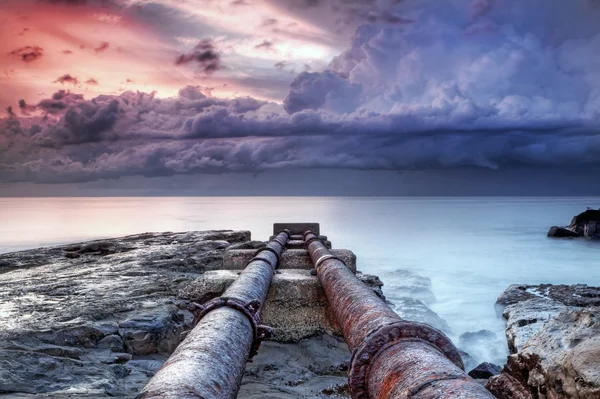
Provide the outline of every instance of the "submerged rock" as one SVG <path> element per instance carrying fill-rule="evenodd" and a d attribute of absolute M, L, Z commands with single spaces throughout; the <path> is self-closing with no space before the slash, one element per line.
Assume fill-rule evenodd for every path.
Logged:
<path fill-rule="evenodd" d="M 435 294 L 433 294 L 431 280 L 407 270 L 397 270 L 385 275 L 387 281 L 393 281 L 387 287 L 385 291 L 388 302 L 394 311 L 401 317 L 406 320 L 420 322 L 428 324 L 448 334 L 452 332 L 447 322 L 427 306 L 436 302 Z"/>
<path fill-rule="evenodd" d="M 564 286 L 542 285 L 538 286 L 511 286 L 498 298 L 499 305 L 506 305 L 503 315 L 507 321 L 507 336 L 512 353 L 501 374 L 489 380 L 487 387 L 498 398 L 567 398 L 588 399 L 600 397 L 600 287 L 589 287 L 585 285 Z"/>

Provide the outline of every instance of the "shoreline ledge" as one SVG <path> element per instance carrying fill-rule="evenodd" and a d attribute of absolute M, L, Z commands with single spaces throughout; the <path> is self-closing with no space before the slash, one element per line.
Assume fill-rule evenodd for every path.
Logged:
<path fill-rule="evenodd" d="M 45 397 L 50 398 L 72 397 L 93 398 L 112 396 L 134 398 L 172 353 L 192 326 L 194 302 L 219 295 L 236 276 L 239 270 L 223 270 L 225 251 L 253 251 L 265 246 L 264 241 L 252 241 L 250 231 L 221 230 L 177 233 L 150 233 L 0 254 L 0 394 L 7 398 Z M 238 398 L 347 398 L 347 370 L 350 354 L 343 339 L 336 335 L 340 329 L 325 318 L 328 306 L 317 279 L 309 270 L 282 270 L 277 272 L 262 320 L 276 328 L 274 339 L 263 342 L 259 353 L 247 367 Z M 382 283 L 378 277 L 356 273 L 363 282 L 381 296 Z M 356 257 L 349 251 L 341 254 L 351 260 Z"/>
<path fill-rule="evenodd" d="M 583 284 L 573 285 L 512 285 L 497 299 L 497 310 L 507 322 L 506 335 L 511 353 L 501 373 L 488 381 L 487 388 L 499 399 L 573 398 L 580 399 L 594 399 L 600 397 L 600 287 L 591 287 Z"/>

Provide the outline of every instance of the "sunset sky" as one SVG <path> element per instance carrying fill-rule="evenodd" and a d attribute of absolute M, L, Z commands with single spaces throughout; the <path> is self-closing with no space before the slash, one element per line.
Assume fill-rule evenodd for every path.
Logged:
<path fill-rule="evenodd" d="M 141 187 L 165 185 L 165 179 L 189 179 L 189 184 L 202 184 L 217 175 L 226 184 L 239 184 L 237 174 L 304 173 L 310 170 L 344 170 L 359 179 L 353 171 L 386 171 L 390 176 L 470 170 L 508 175 L 516 168 L 539 170 L 597 171 L 600 160 L 600 2 L 593 0 L 224 0 L 0 0 L 0 194 L 55 192 L 57 186 L 78 185 L 113 188 L 133 179 Z M 406 181 L 394 180 L 400 194 Z"/>

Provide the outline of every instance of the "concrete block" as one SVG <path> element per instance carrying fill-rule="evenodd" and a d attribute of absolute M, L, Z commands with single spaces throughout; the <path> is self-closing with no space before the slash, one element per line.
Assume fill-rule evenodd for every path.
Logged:
<path fill-rule="evenodd" d="M 289 229 L 292 235 L 299 235 L 303 234 L 307 230 L 311 230 L 314 234 L 319 235 L 320 233 L 320 227 L 319 223 L 274 223 L 273 228 L 273 234 L 275 235 L 285 229 Z"/>
<path fill-rule="evenodd" d="M 305 241 L 303 240 L 288 240 L 286 246 L 287 249 L 304 249 L 305 247 Z M 333 247 L 332 246 L 330 241 L 323 241 L 323 245 L 324 244 L 326 248 L 330 249 Z"/>
<path fill-rule="evenodd" d="M 302 235 L 292 235 L 288 238 L 291 240 L 302 240 L 304 239 Z M 327 236 L 323 235 L 319 235 L 319 238 L 324 241 L 326 241 L 328 240 Z M 271 236 L 270 235 L 269 240 L 273 240 L 275 237 L 276 236 Z"/>
<path fill-rule="evenodd" d="M 286 269 L 298 269 L 309 270 L 313 268 L 309 253 L 303 249 L 290 249 L 283 252 L 281 256 L 278 268 L 281 270 Z M 224 252 L 223 263 L 223 269 L 228 270 L 243 270 L 256 252 L 256 250 L 229 250 Z M 351 271 L 356 272 L 356 256 L 352 251 L 343 249 L 332 249 L 331 253 L 341 259 Z"/>
<path fill-rule="evenodd" d="M 275 275 L 262 312 L 261 322 L 272 327 L 275 331 L 272 340 L 283 342 L 295 342 L 318 334 L 327 333 L 341 336 L 341 331 L 337 326 L 331 313 L 325 294 L 317 277 L 311 275 L 309 270 L 287 269 Z M 201 303 L 221 295 L 238 276 L 238 272 L 234 270 L 218 270 L 205 273 L 179 293 L 181 297 Z"/>

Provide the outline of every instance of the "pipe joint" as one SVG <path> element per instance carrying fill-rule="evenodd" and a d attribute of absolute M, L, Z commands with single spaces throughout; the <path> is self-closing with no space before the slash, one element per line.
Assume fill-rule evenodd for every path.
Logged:
<path fill-rule="evenodd" d="M 353 399 L 369 399 L 368 377 L 371 365 L 377 356 L 383 351 L 403 341 L 421 341 L 436 349 L 458 367 L 464 370 L 462 359 L 452 342 L 440 331 L 432 327 L 422 323 L 401 320 L 386 324 L 376 329 L 368 335 L 364 342 L 354 350 L 351 357 L 348 375 L 349 389 Z"/>
<path fill-rule="evenodd" d="M 252 300 L 248 302 L 244 302 L 236 298 L 224 297 L 217 297 L 203 304 L 194 303 L 195 306 L 193 327 L 206 315 L 213 310 L 222 307 L 228 307 L 238 311 L 245 315 L 251 324 L 253 332 L 253 340 L 249 357 L 250 360 L 257 354 L 262 341 L 271 337 L 273 333 L 273 328 L 260 324 L 259 311 L 261 304 L 259 300 Z"/>
<path fill-rule="evenodd" d="M 346 266 L 346 264 L 339 258 L 335 256 L 330 254 L 325 254 L 327 255 L 322 255 L 322 256 L 318 258 L 314 264 L 314 267 L 317 272 L 324 261 L 334 259 L 342 263 Z"/>

